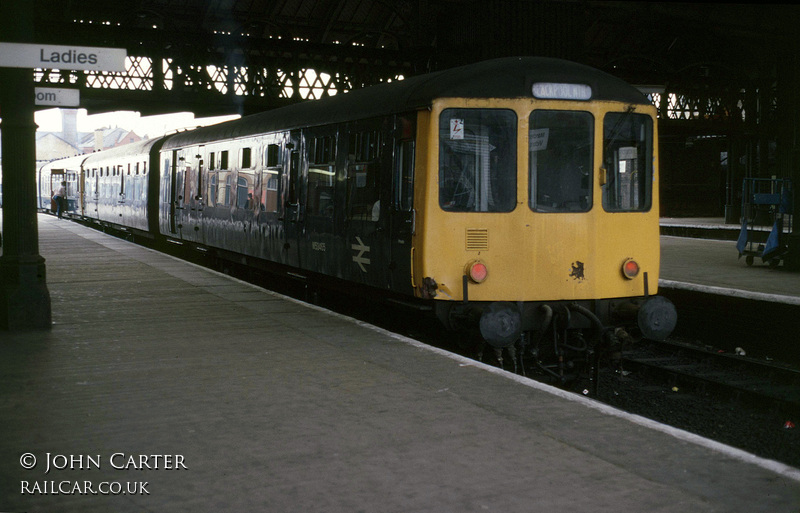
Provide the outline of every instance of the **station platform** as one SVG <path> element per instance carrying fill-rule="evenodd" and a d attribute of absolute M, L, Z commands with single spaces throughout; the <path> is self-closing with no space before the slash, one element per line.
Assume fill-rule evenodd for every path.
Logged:
<path fill-rule="evenodd" d="M 47 260 L 48 286 L 52 300 L 53 326 L 51 332 L 0 333 L 0 419 L 0 511 L 52 512 L 231 511 L 307 512 L 415 512 L 646 511 L 650 513 L 755 512 L 797 511 L 800 506 L 800 470 L 743 452 L 407 339 L 106 235 L 74 223 L 40 215 L 40 252 Z"/>
<path fill-rule="evenodd" d="M 771 268 L 757 257 L 752 267 L 747 266 L 744 258 L 739 256 L 735 241 L 739 234 L 740 227 L 723 223 L 722 219 L 705 218 L 701 219 L 661 219 L 661 268 L 660 285 L 670 288 L 683 288 L 697 290 L 715 291 L 721 295 L 751 298 L 800 305 L 800 273 L 786 271 L 781 267 Z"/>
<path fill-rule="evenodd" d="M 665 219 L 661 219 L 661 264 L 659 286 L 659 294 L 671 299 L 678 309 L 678 326 L 674 335 L 713 344 L 719 349 L 732 352 L 743 348 L 748 356 L 784 361 L 789 364 L 800 365 L 800 346 L 797 342 L 800 331 L 800 273 L 786 270 L 783 265 L 773 268 L 756 258 L 753 266 L 747 266 L 744 257 L 740 258 L 735 244 L 741 227 L 724 223 L 722 219 L 709 218 Z"/>

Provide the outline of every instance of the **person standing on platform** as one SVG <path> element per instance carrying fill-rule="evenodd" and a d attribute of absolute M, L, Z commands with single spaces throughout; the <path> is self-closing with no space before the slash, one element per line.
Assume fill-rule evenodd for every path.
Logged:
<path fill-rule="evenodd" d="M 62 181 L 61 185 L 55 193 L 53 197 L 57 211 L 57 215 L 59 219 L 62 219 L 62 215 L 64 210 L 64 205 L 67 201 L 66 194 L 66 181 Z"/>

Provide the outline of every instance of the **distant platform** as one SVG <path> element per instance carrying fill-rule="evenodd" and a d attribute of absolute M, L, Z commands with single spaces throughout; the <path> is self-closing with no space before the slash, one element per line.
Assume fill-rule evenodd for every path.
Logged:
<path fill-rule="evenodd" d="M 661 236 L 661 264 L 660 285 L 671 288 L 681 288 L 706 292 L 727 296 L 739 297 L 792 304 L 800 306 L 800 273 L 786 271 L 782 266 L 771 268 L 758 258 L 752 267 L 746 265 L 744 257 L 740 258 L 735 241 L 699 239 L 691 237 Z"/>
<path fill-rule="evenodd" d="M 661 234 L 674 236 L 737 241 L 742 227 L 739 223 L 732 224 L 726 223 L 723 217 L 713 218 L 660 218 L 660 225 Z M 751 228 L 756 232 L 760 232 L 765 240 L 771 229 L 771 226 L 758 226 Z"/>
<path fill-rule="evenodd" d="M 661 218 L 660 222 L 661 234 L 675 236 L 725 240 L 737 240 L 739 236 L 741 228 L 741 224 L 726 224 L 723 218 Z M 769 228 L 759 228 L 758 230 L 768 234 Z"/>
<path fill-rule="evenodd" d="M 800 366 L 800 345 L 796 341 L 800 330 L 800 273 L 787 271 L 783 265 L 773 268 L 757 257 L 753 266 L 747 266 L 745 257 L 740 257 L 736 245 L 740 227 L 722 224 L 722 219 L 662 219 L 660 293 L 673 301 L 678 309 L 678 326 L 674 335 L 732 352 L 737 348 L 744 348 L 749 356 L 779 360 Z M 683 236 L 663 235 L 665 233 L 675 233 Z"/>

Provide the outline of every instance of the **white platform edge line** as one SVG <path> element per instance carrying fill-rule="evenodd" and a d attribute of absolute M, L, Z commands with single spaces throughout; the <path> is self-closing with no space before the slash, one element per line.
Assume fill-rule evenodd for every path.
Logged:
<path fill-rule="evenodd" d="M 766 293 L 749 291 L 722 287 L 703 285 L 692 283 L 661 279 L 659 281 L 659 287 L 693 291 L 739 298 L 746 299 L 795 305 L 800 305 L 800 297 Z"/>
<path fill-rule="evenodd" d="M 697 445 L 745 463 L 752 464 L 792 480 L 800 482 L 800 470 L 782 463 L 757 456 L 737 448 L 711 440 L 701 436 L 636 415 L 629 413 L 591 399 L 542 383 L 535 381 L 457 354 L 433 347 L 405 336 L 393 333 L 368 323 L 271 291 L 217 271 L 212 270 L 167 254 L 126 241 L 131 245 L 226 278 L 267 294 L 287 300 L 339 319 L 345 320 L 416 348 L 427 351 L 452 360 L 463 366 L 471 366 L 506 378 L 528 387 L 574 402 L 578 403 L 606 414 L 621 418 L 638 425 L 664 433 L 677 439 Z M 86 239 L 78 230 L 69 230 Z"/>
<path fill-rule="evenodd" d="M 641 416 L 629 413 L 599 402 L 495 367 L 440 349 L 425 344 L 406 337 L 389 332 L 361 321 L 353 320 L 357 324 L 380 332 L 385 335 L 415 347 L 429 351 L 456 361 L 461 365 L 476 367 L 491 373 L 505 377 L 525 386 L 574 402 L 578 403 L 606 414 L 624 419 L 638 425 L 664 433 L 680 440 L 698 445 L 740 461 L 755 465 L 788 478 L 800 482 L 800 470 L 779 462 L 762 458 L 747 452 L 668 425 L 663 424 Z"/>

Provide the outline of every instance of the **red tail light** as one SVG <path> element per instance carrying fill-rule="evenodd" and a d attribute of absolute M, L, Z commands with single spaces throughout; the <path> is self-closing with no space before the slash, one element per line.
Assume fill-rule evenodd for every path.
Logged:
<path fill-rule="evenodd" d="M 629 279 L 635 278 L 638 274 L 640 270 L 638 263 L 632 259 L 627 259 L 623 264 L 622 268 L 622 272 L 625 277 Z"/>
<path fill-rule="evenodd" d="M 481 283 L 487 278 L 488 274 L 488 270 L 485 264 L 479 261 L 474 261 L 468 265 L 468 275 L 471 280 L 476 283 Z"/>

